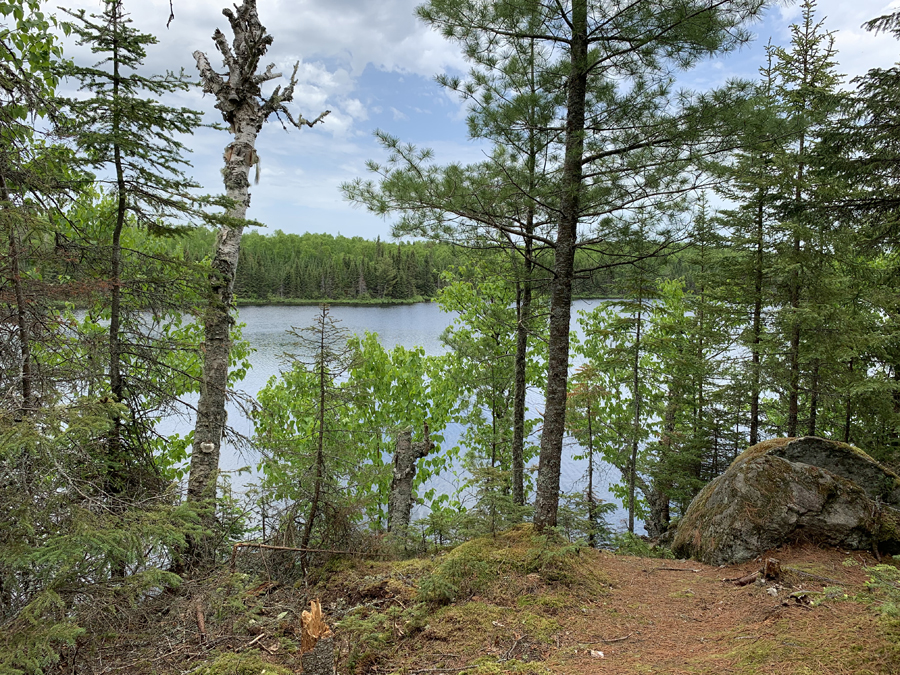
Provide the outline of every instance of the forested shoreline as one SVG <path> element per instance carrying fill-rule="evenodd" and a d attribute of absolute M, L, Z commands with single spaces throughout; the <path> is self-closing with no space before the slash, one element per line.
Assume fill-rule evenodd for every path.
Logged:
<path fill-rule="evenodd" d="M 240 305 L 291 304 L 315 304 L 323 300 L 342 304 L 383 304 L 415 302 L 435 299 L 440 289 L 447 285 L 446 275 L 473 260 L 501 259 L 502 251 L 486 242 L 469 247 L 433 241 L 385 241 L 318 233 L 290 234 L 277 230 L 271 233 L 254 231 L 243 236 L 235 284 L 236 303 Z M 608 268 L 577 279 L 574 296 L 584 298 L 604 298 L 619 297 L 626 272 L 621 268 Z M 198 263 L 208 256 L 215 240 L 215 232 L 204 228 L 197 228 L 167 242 L 167 253 L 191 263 Z M 668 259 L 660 265 L 658 273 L 664 278 L 675 278 L 690 272 L 680 252 L 687 243 L 674 247 Z M 579 251 L 579 267 L 586 268 L 590 252 Z M 627 255 L 628 243 L 624 242 L 621 255 Z"/>

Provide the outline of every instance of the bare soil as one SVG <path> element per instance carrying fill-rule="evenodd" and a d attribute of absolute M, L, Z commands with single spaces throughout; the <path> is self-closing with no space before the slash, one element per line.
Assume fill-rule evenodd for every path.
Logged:
<path fill-rule="evenodd" d="M 324 570 L 317 585 L 278 583 L 227 573 L 184 585 L 175 596 L 154 598 L 136 620 L 105 636 L 89 635 L 60 663 L 59 672 L 236 675 L 301 672 L 299 653 L 299 614 L 317 596 L 336 635 L 338 674 L 463 674 L 554 673 L 578 675 L 642 673 L 689 674 L 900 674 L 900 623 L 879 617 L 880 600 L 866 588 L 870 568 L 878 563 L 871 554 L 799 545 L 772 551 L 750 563 L 715 568 L 692 561 L 633 557 L 583 549 L 545 562 L 536 572 L 528 568 L 535 546 L 521 530 L 514 536 L 418 560 L 395 562 L 352 561 Z M 459 595 L 451 601 L 423 603 L 422 583 L 448 573 Z M 780 561 L 782 576 L 738 586 L 734 582 L 761 569 L 769 556 Z"/>

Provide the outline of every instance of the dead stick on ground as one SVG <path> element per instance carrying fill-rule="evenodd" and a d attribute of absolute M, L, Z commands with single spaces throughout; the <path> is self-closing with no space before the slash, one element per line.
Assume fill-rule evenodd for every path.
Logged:
<path fill-rule="evenodd" d="M 195 616 L 200 637 L 200 644 L 204 644 L 206 640 L 205 618 L 203 613 L 202 602 L 199 598 L 195 602 Z"/>
<path fill-rule="evenodd" d="M 237 652 L 248 648 L 252 646 L 258 642 L 265 637 L 265 633 L 261 633 L 261 634 L 257 636 L 247 644 L 237 648 L 235 651 Z"/>
<path fill-rule="evenodd" d="M 702 570 L 698 569 L 684 568 L 664 567 L 658 567 L 653 569 L 649 571 L 678 571 L 698 573 Z"/>
<path fill-rule="evenodd" d="M 599 642 L 591 643 L 585 643 L 588 644 L 600 644 L 600 642 L 607 644 L 612 643 L 623 641 L 631 637 L 634 634 L 633 633 L 620 637 L 611 639 L 607 639 L 601 638 Z"/>
<path fill-rule="evenodd" d="M 387 554 L 370 552 L 371 553 L 346 550 L 342 550 L 309 548 L 293 547 L 270 545 L 253 542 L 237 542 L 233 546 L 230 565 L 232 570 L 234 570 L 236 555 L 239 548 L 251 548 L 299 552 L 310 552 L 340 554 L 359 556 L 387 557 Z"/>

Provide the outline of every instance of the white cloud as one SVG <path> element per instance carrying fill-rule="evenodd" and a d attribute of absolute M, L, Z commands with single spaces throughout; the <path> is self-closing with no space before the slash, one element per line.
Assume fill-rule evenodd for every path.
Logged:
<path fill-rule="evenodd" d="M 423 0 L 258 0 L 259 16 L 275 39 L 263 65 L 271 62 L 287 76 L 299 61 L 293 110 L 310 119 L 325 109 L 333 110 L 323 125 L 284 133 L 277 124 L 266 125 L 257 143 L 262 160 L 262 182 L 254 188 L 250 216 L 268 222 L 272 229 L 326 231 L 373 236 L 387 233 L 388 224 L 343 202 L 338 189 L 339 184 L 365 174 L 365 159 L 383 159 L 383 154 L 370 135 L 375 124 L 388 124 L 386 112 L 402 127 L 397 134 L 417 139 L 417 145 L 434 147 L 438 161 L 475 162 L 483 158 L 486 146 L 466 141 L 466 108 L 454 94 L 423 81 L 449 69 L 459 72 L 468 69 L 457 47 L 416 19 L 413 8 Z M 192 79 L 197 76 L 192 51 L 203 50 L 216 67 L 221 63 L 210 37 L 217 26 L 230 38 L 229 22 L 220 12 L 234 0 L 174 0 L 175 19 L 168 30 L 169 0 L 124 0 L 136 28 L 156 34 L 161 44 L 148 47 L 147 73 L 184 69 Z M 864 21 L 890 11 L 884 0 L 820 0 L 817 13 L 836 34 L 840 71 L 853 78 L 870 68 L 891 66 L 900 54 L 900 44 L 890 36 L 875 36 L 859 28 Z M 771 36 L 775 44 L 788 44 L 790 23 L 800 17 L 798 4 L 774 7 L 753 29 L 759 36 L 757 43 L 727 59 L 713 61 L 692 74 L 691 85 L 699 88 L 715 86 L 736 74 L 754 78 L 761 62 L 761 45 Z M 221 191 L 221 158 L 228 136 L 205 128 L 186 141 L 194 151 L 195 175 L 211 193 Z M 205 110 L 208 123 L 221 119 L 212 99 L 196 90 L 173 97 L 171 103 Z M 390 95 L 377 86 L 365 86 L 370 73 L 381 83 L 389 72 L 401 74 L 389 81 L 396 85 Z M 67 52 L 86 64 L 97 61 L 85 48 L 76 49 L 68 39 Z M 100 12 L 100 0 L 81 0 L 88 12 Z"/>

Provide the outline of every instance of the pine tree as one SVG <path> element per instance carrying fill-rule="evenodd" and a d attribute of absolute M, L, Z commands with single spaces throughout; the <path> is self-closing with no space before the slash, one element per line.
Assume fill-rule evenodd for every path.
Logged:
<path fill-rule="evenodd" d="M 380 186 L 359 182 L 349 188 L 349 196 L 379 213 L 399 211 L 427 221 L 470 220 L 516 237 L 523 237 L 524 227 L 508 204 L 530 200 L 545 205 L 549 235 L 540 237 L 541 245 L 553 251 L 544 268 L 551 278 L 549 353 L 535 518 L 538 529 L 556 524 L 567 391 L 570 316 L 577 247 L 600 244 L 624 224 L 646 217 L 662 227 L 680 208 L 680 198 L 696 186 L 684 174 L 693 151 L 700 155 L 722 147 L 705 134 L 712 118 L 735 102 L 723 93 L 714 104 L 705 100 L 681 109 L 670 100 L 672 70 L 690 67 L 703 57 L 738 47 L 748 37 L 740 26 L 763 9 L 764 1 L 716 3 L 605 3 L 577 0 L 569 5 L 522 2 L 471 2 L 463 0 L 434 0 L 418 10 L 421 17 L 461 45 L 478 70 L 498 82 L 507 67 L 533 46 L 541 58 L 536 76 L 538 101 L 554 111 L 551 123 L 541 130 L 556 133 L 548 169 L 553 177 L 529 194 L 516 173 L 504 180 L 502 171 L 429 166 L 430 154 L 382 137 L 392 152 L 391 166 L 371 168 L 382 174 Z M 502 93 L 513 95 L 516 87 L 508 86 Z"/>

